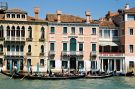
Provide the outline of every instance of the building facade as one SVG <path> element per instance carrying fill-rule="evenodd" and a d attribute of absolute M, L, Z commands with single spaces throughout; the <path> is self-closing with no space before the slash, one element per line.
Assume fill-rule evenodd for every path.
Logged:
<path fill-rule="evenodd" d="M 73 70 L 82 71 L 96 71 L 109 72 L 116 71 L 122 73 L 128 72 L 129 71 L 134 70 L 135 62 L 134 40 L 135 16 L 135 8 L 130 8 L 127 4 L 124 9 L 120 9 L 114 13 L 109 11 L 106 16 L 101 19 L 97 20 L 92 20 L 90 12 L 88 11 L 85 12 L 86 18 L 82 18 L 74 15 L 63 14 L 62 11 L 58 11 L 54 14 L 47 14 L 45 19 L 40 19 L 38 16 L 39 12 L 39 8 L 35 6 L 34 11 L 35 17 L 29 16 L 27 12 L 23 10 L 15 8 L 15 9 L 7 9 L 7 3 L 1 3 L 0 16 L 0 65 L 3 70 L 10 71 L 16 66 L 17 66 L 18 71 L 23 71 L 28 72 L 31 66 L 34 72 L 47 72 L 47 70 L 55 72 L 61 72 L 62 70 L 67 71 L 75 71 Z"/>

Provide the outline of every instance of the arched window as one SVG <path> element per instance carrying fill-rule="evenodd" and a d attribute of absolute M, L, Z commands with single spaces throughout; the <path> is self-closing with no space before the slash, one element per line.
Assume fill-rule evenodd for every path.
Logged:
<path fill-rule="evenodd" d="M 7 51 L 10 51 L 10 45 L 7 46 Z"/>
<path fill-rule="evenodd" d="M 0 52 L 3 52 L 3 45 L 1 43 L 0 48 Z"/>
<path fill-rule="evenodd" d="M 23 52 L 24 48 L 23 44 L 22 46 L 21 44 L 20 51 Z"/>
<path fill-rule="evenodd" d="M 16 35 L 18 37 L 20 37 L 20 28 L 21 27 L 17 26 Z"/>
<path fill-rule="evenodd" d="M 45 46 L 41 45 L 41 53 L 44 53 L 44 47 Z"/>
<path fill-rule="evenodd" d="M 0 37 L 3 37 L 3 31 L 4 33 L 3 29 L 3 25 L 1 25 L 0 28 Z"/>
<path fill-rule="evenodd" d="M 14 52 L 15 50 L 15 46 L 13 44 L 11 50 L 12 51 Z"/>
<path fill-rule="evenodd" d="M 31 52 L 31 45 L 28 45 L 28 52 Z"/>
<path fill-rule="evenodd" d="M 44 34 L 45 30 L 44 32 L 44 27 L 41 27 L 41 39 L 44 39 L 44 36 L 45 32 Z"/>
<path fill-rule="evenodd" d="M 76 51 L 76 39 L 75 38 L 71 38 L 70 41 L 70 51 Z"/>
<path fill-rule="evenodd" d="M 16 48 L 16 51 L 19 52 L 19 46 L 17 44 Z"/>
<path fill-rule="evenodd" d="M 15 37 L 15 27 L 13 26 L 12 25 L 11 36 Z"/>
<path fill-rule="evenodd" d="M 25 37 L 25 27 L 23 25 L 21 32 L 21 37 Z"/>
<path fill-rule="evenodd" d="M 44 59 L 40 59 L 40 66 L 44 66 Z"/>
<path fill-rule="evenodd" d="M 7 36 L 10 36 L 10 27 L 8 25 L 6 31 L 7 29 Z"/>
<path fill-rule="evenodd" d="M 28 31 L 28 38 L 32 38 L 32 30 L 31 26 L 29 26 Z"/>

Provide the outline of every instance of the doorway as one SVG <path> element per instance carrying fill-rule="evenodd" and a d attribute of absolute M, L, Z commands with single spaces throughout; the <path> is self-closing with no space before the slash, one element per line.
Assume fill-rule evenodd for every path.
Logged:
<path fill-rule="evenodd" d="M 76 69 L 76 58 L 75 57 L 71 57 L 70 60 L 70 69 Z"/>

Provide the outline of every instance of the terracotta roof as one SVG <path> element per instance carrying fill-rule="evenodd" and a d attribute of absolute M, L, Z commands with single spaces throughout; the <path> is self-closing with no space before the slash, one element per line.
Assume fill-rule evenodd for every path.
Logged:
<path fill-rule="evenodd" d="M 30 21 L 34 21 L 45 22 L 47 20 L 39 19 L 35 19 L 35 17 L 27 16 L 27 20 Z"/>
<path fill-rule="evenodd" d="M 135 12 L 135 7 L 125 10 L 125 12 L 131 13 Z"/>
<path fill-rule="evenodd" d="M 9 9 L 4 12 L 16 13 L 27 13 L 27 12 L 21 9 L 15 8 L 11 9 Z"/>
<path fill-rule="evenodd" d="M 71 15 L 63 14 L 61 16 L 61 22 L 70 23 L 81 23 L 87 21 L 85 19 L 80 17 Z M 57 22 L 57 15 L 55 14 L 47 14 L 46 19 L 47 21 L 52 22 Z"/>
<path fill-rule="evenodd" d="M 116 27 L 114 23 L 111 21 L 100 21 L 99 24 L 100 27 L 104 27 L 115 28 Z"/>

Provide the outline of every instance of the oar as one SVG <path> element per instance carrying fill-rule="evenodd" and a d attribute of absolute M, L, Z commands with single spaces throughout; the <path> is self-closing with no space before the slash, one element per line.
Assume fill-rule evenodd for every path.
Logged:
<path fill-rule="evenodd" d="M 15 73 L 13 73 L 13 75 L 9 78 L 12 79 L 12 77 L 13 77 Z"/>
<path fill-rule="evenodd" d="M 25 76 L 19 80 L 22 80 L 27 76 L 23 75 Z"/>

